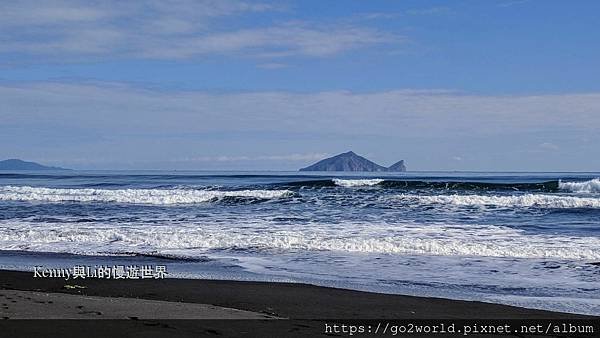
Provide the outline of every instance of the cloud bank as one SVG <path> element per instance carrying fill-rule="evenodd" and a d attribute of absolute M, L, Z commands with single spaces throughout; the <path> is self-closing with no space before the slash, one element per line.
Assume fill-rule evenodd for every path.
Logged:
<path fill-rule="evenodd" d="M 595 130 L 600 123 L 600 93 L 508 96 L 475 95 L 443 90 L 397 90 L 368 93 L 357 93 L 345 91 L 329 91 L 309 93 L 268 92 L 218 93 L 198 91 L 166 91 L 142 89 L 119 84 L 89 85 L 57 83 L 0 85 L 1 114 L 4 124 L 58 124 L 71 127 L 90 126 L 109 129 L 114 132 L 135 130 L 166 133 L 173 132 L 242 131 L 278 130 L 292 128 L 297 131 L 348 132 L 359 134 L 384 134 L 400 132 L 406 135 L 434 134 L 441 131 L 452 134 L 489 134 L 523 130 L 533 131 L 545 128 Z"/>
<path fill-rule="evenodd" d="M 559 138 L 568 135 L 574 144 L 585 145 L 595 142 L 600 122 L 600 93 L 562 94 L 507 96 L 477 95 L 445 90 L 399 90 L 365 93 L 338 91 L 299 93 L 271 91 L 265 92 L 218 93 L 199 91 L 166 91 L 137 88 L 121 84 L 26 83 L 0 85 L 0 140 L 11 147 L 34 143 L 39 147 L 48 144 L 63 145 L 65 153 L 82 153 L 84 149 L 114 149 L 114 161 L 134 158 L 146 152 L 145 160 L 160 158 L 170 161 L 217 161 L 221 162 L 274 160 L 311 162 L 324 154 L 348 149 L 354 142 L 376 140 L 378 145 L 385 141 L 402 142 L 398 149 L 412 149 L 431 154 L 454 152 L 449 159 L 461 158 L 463 163 L 469 160 L 465 153 L 483 158 L 496 147 L 502 147 L 502 140 L 511 140 L 511 151 L 525 151 L 530 142 L 532 153 L 543 151 L 555 153 L 564 147 L 548 146 L 566 141 Z M 457 139 L 457 146 L 468 144 L 469 149 L 443 149 Z M 242 148 L 251 143 L 261 150 Z M 150 153 L 161 148 L 164 153 Z M 220 153 L 211 152 L 218 147 Z M 519 145 L 520 138 L 525 146 Z"/>
<path fill-rule="evenodd" d="M 278 22 L 267 24 L 244 24 L 240 17 L 266 12 L 281 11 L 280 7 L 274 4 L 231 0 L 210 1 L 182 0 L 133 2 L 125 1 L 108 1 L 96 2 L 72 0 L 39 2 L 35 1 L 0 2 L 0 53 L 23 54 L 31 58 L 55 58 L 60 60 L 92 57 L 111 58 L 185 59 L 213 55 L 226 55 L 277 58 L 293 56 L 326 57 L 350 50 L 402 40 L 394 35 L 371 28 L 348 24 L 325 23 L 321 24 L 298 21 Z"/>

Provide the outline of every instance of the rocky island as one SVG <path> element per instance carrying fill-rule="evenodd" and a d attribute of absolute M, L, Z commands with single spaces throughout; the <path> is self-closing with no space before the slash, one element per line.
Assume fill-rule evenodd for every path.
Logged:
<path fill-rule="evenodd" d="M 374 172 L 403 172 L 407 170 L 403 160 L 398 161 L 389 167 L 384 167 L 356 154 L 352 151 L 348 151 L 348 152 L 324 159 L 314 164 L 304 168 L 302 168 L 298 171 L 351 171 Z"/>
<path fill-rule="evenodd" d="M 9 159 L 5 160 L 0 160 L 0 170 L 16 170 L 14 171 L 23 170 L 31 171 L 44 170 L 70 170 L 65 168 L 45 166 L 34 162 L 25 161 L 18 159 Z"/>

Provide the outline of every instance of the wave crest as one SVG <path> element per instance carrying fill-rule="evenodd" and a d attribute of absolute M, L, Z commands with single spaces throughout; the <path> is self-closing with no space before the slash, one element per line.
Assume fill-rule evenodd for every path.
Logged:
<path fill-rule="evenodd" d="M 509 207 L 530 207 L 553 208 L 600 208 L 600 199 L 596 198 L 591 198 L 567 196 L 542 195 L 536 194 L 529 194 L 513 196 L 497 196 L 475 195 L 418 195 L 403 194 L 395 196 L 401 200 L 412 201 L 427 204 L 446 204 L 462 206 L 486 206 Z"/>
<path fill-rule="evenodd" d="M 81 189 L 47 188 L 24 186 L 6 186 L 0 188 L 0 200 L 7 201 L 29 201 L 52 202 L 95 202 L 162 205 L 203 203 L 222 200 L 228 198 L 274 199 L 294 196 L 294 192 L 287 190 L 250 190 L 228 191 L 206 190 L 178 189 L 93 189 L 89 188 Z"/>
<path fill-rule="evenodd" d="M 374 186 L 384 182 L 384 179 L 333 179 L 333 181 L 336 185 L 346 187 L 371 186 Z"/>
<path fill-rule="evenodd" d="M 582 193 L 600 193 L 600 178 L 596 178 L 591 180 L 582 182 L 565 182 L 559 181 L 559 189 L 571 192 Z"/>

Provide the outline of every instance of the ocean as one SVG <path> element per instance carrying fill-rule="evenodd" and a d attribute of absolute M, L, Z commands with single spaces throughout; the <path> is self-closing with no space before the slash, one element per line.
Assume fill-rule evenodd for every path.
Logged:
<path fill-rule="evenodd" d="M 102 264 L 159 263 L 165 265 L 171 277 L 302 282 L 320 285 L 379 292 L 483 301 L 559 311 L 600 315 L 600 173 L 525 173 L 443 172 L 359 173 L 120 171 L 59 171 L 55 172 L 0 172 L 0 269 L 32 270 L 33 266 L 70 267 L 76 264 Z"/>

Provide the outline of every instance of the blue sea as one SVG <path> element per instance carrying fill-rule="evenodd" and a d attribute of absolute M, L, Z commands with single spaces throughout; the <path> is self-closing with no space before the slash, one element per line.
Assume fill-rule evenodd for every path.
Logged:
<path fill-rule="evenodd" d="M 28 270 L 37 265 L 48 267 L 71 267 L 76 264 L 165 264 L 171 277 L 301 282 L 368 291 L 473 300 L 560 311 L 600 315 L 600 173 L 490 173 L 444 172 L 358 173 L 121 171 L 62 171 L 58 172 L 0 172 L 0 269 Z"/>

